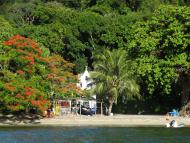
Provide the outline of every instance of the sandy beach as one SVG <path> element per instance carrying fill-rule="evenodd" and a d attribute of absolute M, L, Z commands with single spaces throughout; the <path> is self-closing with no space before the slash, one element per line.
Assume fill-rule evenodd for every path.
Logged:
<path fill-rule="evenodd" d="M 0 126 L 106 126 L 125 127 L 132 127 L 137 126 L 141 127 L 152 126 L 161 126 L 165 127 L 165 124 L 169 122 L 165 120 L 165 116 L 159 115 L 122 115 L 106 116 L 96 115 L 92 116 L 88 116 L 80 115 L 82 116 L 71 115 L 68 115 L 64 116 L 57 116 L 53 118 L 47 118 L 31 120 L 11 120 L 7 119 L 1 120 Z M 174 119 L 185 124 L 185 127 L 190 127 L 190 118 L 186 117 L 174 117 Z"/>

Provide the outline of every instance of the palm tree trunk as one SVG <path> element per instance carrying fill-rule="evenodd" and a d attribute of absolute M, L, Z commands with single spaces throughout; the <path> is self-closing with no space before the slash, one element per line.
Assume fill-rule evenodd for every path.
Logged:
<path fill-rule="evenodd" d="M 111 115 L 112 111 L 113 102 L 111 100 L 108 111 L 108 115 Z"/>

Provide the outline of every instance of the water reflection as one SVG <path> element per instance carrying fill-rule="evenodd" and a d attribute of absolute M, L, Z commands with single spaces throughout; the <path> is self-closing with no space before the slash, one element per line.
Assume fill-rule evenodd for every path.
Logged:
<path fill-rule="evenodd" d="M 190 134 L 190 129 L 188 128 L 173 129 L 161 128 L 148 128 L 150 127 L 142 128 L 132 128 L 101 127 L 88 127 L 90 128 L 84 127 L 26 127 L 18 128 L 15 127 L 11 128 L 0 128 L 0 143 L 189 143 L 190 139 L 189 132 Z"/>

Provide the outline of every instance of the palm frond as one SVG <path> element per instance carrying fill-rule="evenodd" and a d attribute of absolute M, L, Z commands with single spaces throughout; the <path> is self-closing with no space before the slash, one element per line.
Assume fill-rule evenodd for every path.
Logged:
<path fill-rule="evenodd" d="M 117 98 L 121 95 L 125 95 L 130 97 L 134 95 L 139 96 L 139 87 L 136 83 L 132 76 L 129 74 L 128 70 L 130 65 L 126 59 L 126 52 L 121 50 L 113 50 L 112 52 L 108 50 L 105 50 L 102 55 L 96 56 L 99 58 L 93 63 L 95 72 L 91 72 L 91 76 L 96 84 L 96 88 L 94 89 L 99 94 L 103 94 L 107 96 L 109 100 L 113 102 L 117 102 Z"/>

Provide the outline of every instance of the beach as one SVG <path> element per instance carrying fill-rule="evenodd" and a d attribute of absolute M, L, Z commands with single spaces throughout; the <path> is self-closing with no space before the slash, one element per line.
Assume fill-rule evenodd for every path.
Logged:
<path fill-rule="evenodd" d="M 110 127 L 108 126 L 114 127 L 112 126 L 119 127 L 152 127 L 157 126 L 161 127 L 162 125 L 164 128 L 169 121 L 166 120 L 165 116 L 161 115 L 121 115 L 115 114 L 117 115 L 110 116 L 96 115 L 92 116 L 78 115 L 79 116 L 73 115 L 57 116 L 53 118 L 45 118 L 39 119 L 21 120 L 23 119 L 17 120 L 1 119 L 0 127 L 1 126 L 106 126 Z M 190 127 L 190 118 L 186 117 L 173 117 L 170 119 L 174 119 L 178 121 L 185 124 L 185 127 Z"/>

